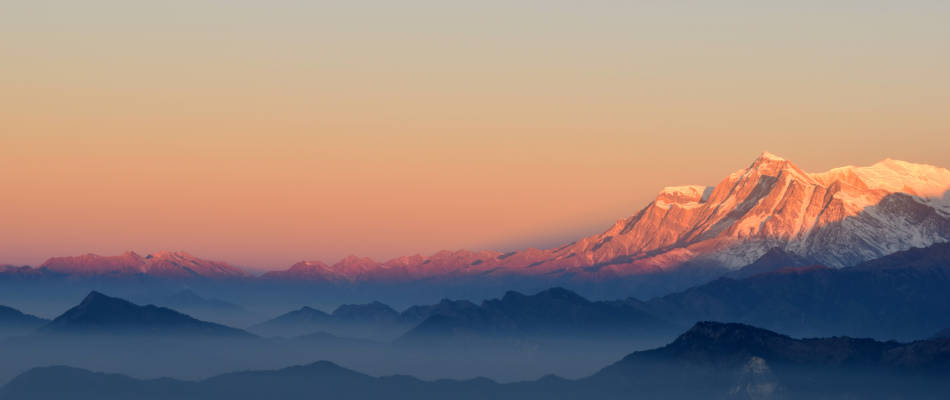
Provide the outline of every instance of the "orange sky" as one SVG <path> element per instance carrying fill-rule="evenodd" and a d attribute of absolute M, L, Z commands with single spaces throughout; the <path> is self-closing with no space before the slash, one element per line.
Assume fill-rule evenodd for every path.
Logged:
<path fill-rule="evenodd" d="M 379 258 L 457 248 L 508 250 L 524 246 L 550 246 L 607 228 L 614 220 L 637 212 L 663 185 L 714 184 L 767 149 L 813 171 L 846 164 L 868 164 L 889 157 L 950 167 L 950 78 L 950 2 L 800 2 L 776 7 L 756 2 L 661 2 L 487 1 L 465 6 L 442 1 L 372 2 L 321 5 L 303 1 L 166 1 L 148 5 L 115 0 L 82 2 L 10 1 L 0 7 L 0 263 L 37 264 L 52 255 L 179 249 L 253 268 L 283 268 L 300 259 L 335 260 L 350 252 Z"/>

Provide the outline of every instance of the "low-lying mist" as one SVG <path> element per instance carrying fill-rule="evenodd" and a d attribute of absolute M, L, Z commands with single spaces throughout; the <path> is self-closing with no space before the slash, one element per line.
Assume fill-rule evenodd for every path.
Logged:
<path fill-rule="evenodd" d="M 140 378 L 170 377 L 189 380 L 200 379 L 227 372 L 256 369 L 271 369 L 325 360 L 373 375 L 405 374 L 427 379 L 487 377 L 502 382 L 536 379 L 547 374 L 573 378 L 588 376 L 627 353 L 653 346 L 660 340 L 604 343 L 578 340 L 561 340 L 546 342 L 469 343 L 463 347 L 438 346 L 429 348 L 336 337 L 328 334 L 316 334 L 292 339 L 268 338 L 220 338 L 90 335 L 71 336 L 45 335 L 8 338 L 0 343 L 0 384 L 31 368 L 54 365 L 66 365 L 97 371 L 121 373 Z"/>

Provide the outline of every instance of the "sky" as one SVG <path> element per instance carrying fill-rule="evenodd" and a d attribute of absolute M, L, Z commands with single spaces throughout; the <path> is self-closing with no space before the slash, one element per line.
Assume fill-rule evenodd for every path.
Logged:
<path fill-rule="evenodd" d="M 868 165 L 887 157 L 950 167 L 950 2 L 944 1 L 533 1 L 249 1 L 245 0 L 89 1 L 9 0 L 0 6 L 0 263 L 38 265 L 51 256 L 180 250 L 254 269 L 282 269 L 301 259 L 333 262 L 350 253 L 379 259 L 459 248 L 510 250 L 526 247 L 551 247 L 602 230 L 646 205 L 664 185 L 714 184 L 767 149 L 812 172 L 844 165 Z"/>

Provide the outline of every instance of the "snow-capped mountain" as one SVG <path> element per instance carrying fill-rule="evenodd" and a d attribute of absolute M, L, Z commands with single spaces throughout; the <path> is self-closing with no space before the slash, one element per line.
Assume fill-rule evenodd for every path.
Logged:
<path fill-rule="evenodd" d="M 287 270 L 264 275 L 271 278 L 293 278 L 354 281 L 360 280 L 463 276 L 534 275 L 602 278 L 664 271 L 687 265 L 703 265 L 735 269 L 750 264 L 774 248 L 813 262 L 835 267 L 850 265 L 913 247 L 921 247 L 950 240 L 950 171 L 942 168 L 888 159 L 867 167 L 847 166 L 820 173 L 808 173 L 781 157 L 765 152 L 748 166 L 729 175 L 715 186 L 690 185 L 663 188 L 652 203 L 634 215 L 621 220 L 605 232 L 558 248 L 545 250 L 531 249 L 505 254 L 494 252 L 444 251 L 427 258 L 420 256 L 402 257 L 382 263 L 350 257 L 332 266 L 317 262 L 302 262 Z"/>
<path fill-rule="evenodd" d="M 164 277 L 237 277 L 246 276 L 243 271 L 224 262 L 205 260 L 181 251 L 172 252 L 164 251 L 142 256 L 134 252 L 130 251 L 117 256 L 102 256 L 94 254 L 86 254 L 78 256 L 57 257 L 51 258 L 39 266 L 51 271 L 69 274 L 82 275 L 116 275 L 143 274 Z"/>
<path fill-rule="evenodd" d="M 632 217 L 620 221 L 603 234 L 583 239 L 552 253 L 556 261 L 577 257 L 576 266 L 608 264 L 628 256 L 631 262 L 623 262 L 624 269 L 673 267 L 689 261 L 701 262 L 735 268 L 749 264 L 775 247 L 829 266 L 845 266 L 913 247 L 922 247 L 950 239 L 950 211 L 947 207 L 947 194 L 950 189 L 950 170 L 893 160 L 885 160 L 868 167 L 844 167 L 817 174 L 806 173 L 789 161 L 765 152 L 748 167 L 731 174 L 714 187 L 688 186 L 666 188 L 644 209 Z"/>
<path fill-rule="evenodd" d="M 551 250 L 529 249 L 505 254 L 493 251 L 442 251 L 427 257 L 419 255 L 401 257 L 382 262 L 351 255 L 332 265 L 317 261 L 302 261 L 285 270 L 265 273 L 263 279 L 316 281 L 343 284 L 363 282 L 395 282 L 425 279 L 435 282 L 458 278 L 535 277 L 551 279 L 599 280 L 677 270 L 683 266 L 735 269 L 749 265 L 773 249 L 796 259 L 833 267 L 852 265 L 913 247 L 922 247 L 950 240 L 950 173 L 948 169 L 888 159 L 866 167 L 847 166 L 820 173 L 807 173 L 789 161 L 765 151 L 748 166 L 729 175 L 715 186 L 692 185 L 663 188 L 652 202 L 632 216 L 620 220 L 606 231 Z M 243 272 L 226 264 L 198 259 L 183 252 L 157 254 L 143 257 L 131 252 L 113 258 L 90 255 L 49 259 L 43 266 L 54 271 L 79 274 L 136 273 L 163 276 L 242 276 Z"/>
<path fill-rule="evenodd" d="M 381 263 L 365 257 L 349 256 L 331 266 L 319 261 L 303 261 L 295 264 L 287 270 L 268 272 L 262 276 L 267 279 L 298 279 L 344 283 L 351 283 L 361 281 L 398 281 L 437 276 L 446 277 L 471 273 L 482 270 L 479 265 L 486 262 L 495 266 L 504 258 L 504 254 L 494 251 L 479 251 L 460 250 L 456 251 L 442 251 L 427 257 L 417 255 L 400 257 Z"/>

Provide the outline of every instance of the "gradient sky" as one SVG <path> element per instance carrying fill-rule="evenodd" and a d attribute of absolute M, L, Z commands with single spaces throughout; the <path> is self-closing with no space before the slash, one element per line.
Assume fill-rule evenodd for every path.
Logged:
<path fill-rule="evenodd" d="M 335 260 L 352 253 L 379 258 L 457 248 L 509 250 L 526 246 L 551 246 L 606 229 L 612 222 L 640 210 L 664 185 L 714 184 L 767 149 L 812 172 L 847 164 L 870 164 L 886 157 L 950 167 L 950 1 L 798 1 L 774 6 L 762 1 L 482 1 L 474 2 L 430 1 L 73 1 L 11 0 L 0 3 L 0 263 L 40 264 L 47 256 L 177 249 L 254 268 L 284 268 L 301 259 Z"/>

